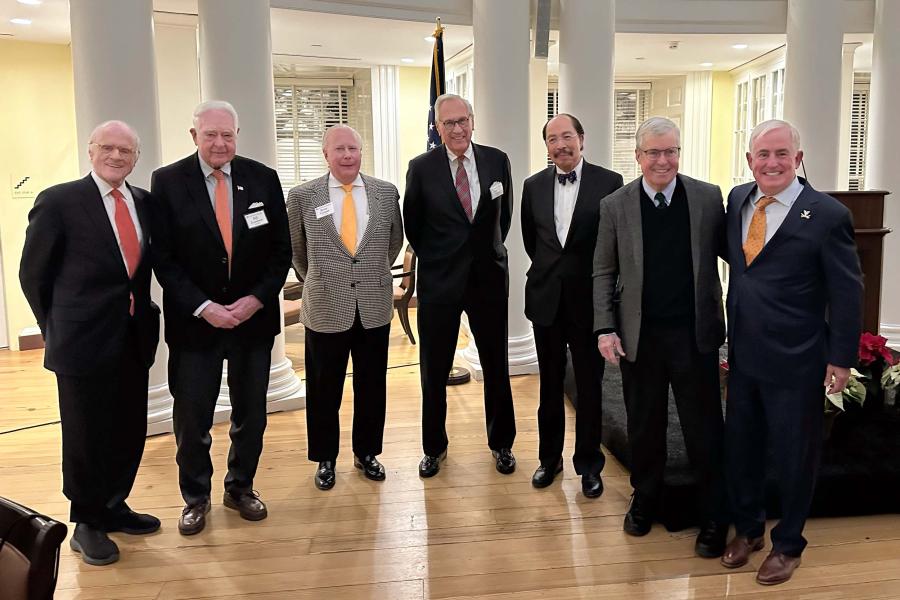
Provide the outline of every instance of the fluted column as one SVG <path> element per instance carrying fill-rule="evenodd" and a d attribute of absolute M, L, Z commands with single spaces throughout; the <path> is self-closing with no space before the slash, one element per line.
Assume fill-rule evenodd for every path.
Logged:
<path fill-rule="evenodd" d="M 900 171 L 896 163 L 897 141 L 900 137 L 900 113 L 895 106 L 900 95 L 900 38 L 897 34 L 900 29 L 900 4 L 894 0 L 876 0 L 875 7 L 872 74 L 871 79 L 868 132 L 866 188 L 891 191 L 885 202 L 884 225 L 894 230 L 884 238 L 883 269 L 880 320 L 880 333 L 889 339 L 890 346 L 900 350 L 900 278 L 896 277 L 900 270 Z"/>
<path fill-rule="evenodd" d="M 833 190 L 837 188 L 840 145 L 841 72 L 843 36 L 841 17 L 842 0 L 789 0 L 787 15 L 787 42 L 785 76 L 784 118 L 796 126 L 800 132 L 802 149 L 810 150 L 805 153 L 805 166 L 809 181 L 816 189 Z"/>
<path fill-rule="evenodd" d="M 615 15 L 615 0 L 560 0 L 559 22 L 560 32 L 559 67 L 559 111 L 575 115 L 581 121 L 585 131 L 585 145 L 584 154 L 587 161 L 609 167 L 612 162 L 613 134 Z"/>
<path fill-rule="evenodd" d="M 506 240 L 509 269 L 509 299 L 508 332 L 510 374 L 537 373 L 537 359 L 531 325 L 524 315 L 524 288 L 528 259 L 523 245 L 519 215 L 522 183 L 530 172 L 529 111 L 529 3 L 518 0 L 473 0 L 474 74 L 474 97 L 475 135 L 479 143 L 497 147 L 507 153 L 511 164 L 514 204 L 512 226 Z M 473 369 L 475 378 L 481 378 L 481 367 L 473 337 L 461 355 Z"/>
<path fill-rule="evenodd" d="M 76 122 L 81 172 L 88 172 L 91 168 L 86 146 L 91 130 L 100 123 L 112 119 L 123 120 L 133 127 L 141 138 L 141 154 L 128 182 L 148 189 L 151 172 L 160 165 L 160 141 L 155 61 L 153 47 L 152 18 L 152 0 L 132 0 L 128 2 L 113 2 L 97 0 L 71 0 L 69 4 L 74 78 Z M 171 419 L 172 397 L 168 387 L 167 374 L 168 348 L 162 340 L 157 348 L 156 360 L 149 373 L 149 396 L 148 429 L 150 435 L 161 432 L 157 423 Z M 155 302 L 161 306 L 161 290 L 154 277 L 151 294 Z"/>
<path fill-rule="evenodd" d="M 273 167 L 276 165 L 273 68 L 271 54 L 271 33 L 269 0 L 198 0 L 200 75 L 201 95 L 204 100 L 217 99 L 226 100 L 234 105 L 239 115 L 238 153 Z M 303 408 L 305 393 L 302 383 L 293 370 L 291 361 L 286 357 L 283 324 L 282 330 L 274 342 L 266 409 L 270 412 Z M 230 409 L 226 379 L 224 375 L 217 406 L 217 419 L 224 418 Z"/>

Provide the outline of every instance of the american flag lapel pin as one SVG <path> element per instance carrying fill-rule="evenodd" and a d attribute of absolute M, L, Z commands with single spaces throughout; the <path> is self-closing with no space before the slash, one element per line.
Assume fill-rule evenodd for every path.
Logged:
<path fill-rule="evenodd" d="M 236 187 L 238 191 L 244 191 L 244 190 L 243 186 L 239 185 L 236 186 Z"/>

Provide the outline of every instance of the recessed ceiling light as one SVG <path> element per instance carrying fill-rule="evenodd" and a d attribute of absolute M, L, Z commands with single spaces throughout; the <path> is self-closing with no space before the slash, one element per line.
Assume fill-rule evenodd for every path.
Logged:
<path fill-rule="evenodd" d="M 645 60 L 645 57 L 641 56 L 637 57 L 635 57 L 634 60 L 636 60 L 640 61 Z"/>
<path fill-rule="evenodd" d="M 429 43 L 434 43 L 436 39 L 434 36 L 428 36 L 424 37 L 424 41 L 425 41 Z"/>
<path fill-rule="evenodd" d="M 699 64 L 702 67 L 712 67 L 714 63 L 710 62 L 704 62 Z"/>
<path fill-rule="evenodd" d="M 33 22 L 29 19 L 25 18 L 14 18 L 10 20 L 10 23 L 17 25 L 29 25 Z"/>
<path fill-rule="evenodd" d="M 401 57 L 401 62 L 406 63 L 413 63 L 415 59 L 407 57 L 403 57 L 402 59 Z"/>
<path fill-rule="evenodd" d="M 738 44 L 734 44 L 733 43 L 732 48 L 737 49 L 744 49 L 748 48 L 748 45 L 747 44 L 739 43 Z"/>
<path fill-rule="evenodd" d="M 312 46 L 311 47 L 321 48 L 322 46 L 322 44 L 314 43 L 310 45 Z"/>
<path fill-rule="evenodd" d="M 43 0 L 18 0 L 19 3 L 25 5 L 36 6 L 41 4 Z"/>

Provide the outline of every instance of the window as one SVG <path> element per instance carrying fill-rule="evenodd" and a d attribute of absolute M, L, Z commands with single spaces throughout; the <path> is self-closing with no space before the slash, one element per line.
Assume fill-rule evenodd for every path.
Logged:
<path fill-rule="evenodd" d="M 745 156 L 749 134 L 748 123 L 748 96 L 749 82 L 745 82 L 738 84 L 735 96 L 735 125 L 733 135 L 733 162 L 732 175 L 734 186 L 749 180 Z"/>
<path fill-rule="evenodd" d="M 851 109 L 850 152 L 848 190 L 865 190 L 865 177 L 868 108 L 869 98 L 869 82 L 855 82 L 853 90 Z"/>
<path fill-rule="evenodd" d="M 784 67 L 771 72 L 772 83 L 770 115 L 775 119 L 783 119 L 784 85 Z"/>
<path fill-rule="evenodd" d="M 748 146 L 750 134 L 755 126 L 768 119 L 781 119 L 783 114 L 784 88 L 784 69 L 780 64 L 776 67 L 769 63 L 768 65 L 748 71 L 739 78 L 735 92 L 735 122 L 733 136 L 733 155 L 732 176 L 733 184 L 737 185 L 751 180 L 752 176 L 746 163 L 745 156 Z"/>

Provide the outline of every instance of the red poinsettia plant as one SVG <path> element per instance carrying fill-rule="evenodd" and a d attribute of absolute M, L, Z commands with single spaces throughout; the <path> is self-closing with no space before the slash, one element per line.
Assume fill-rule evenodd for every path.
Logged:
<path fill-rule="evenodd" d="M 858 352 L 858 362 L 861 367 L 871 367 L 880 360 L 885 364 L 876 366 L 893 366 L 896 362 L 891 352 L 887 346 L 887 338 L 867 332 L 863 332 L 860 337 Z"/>

